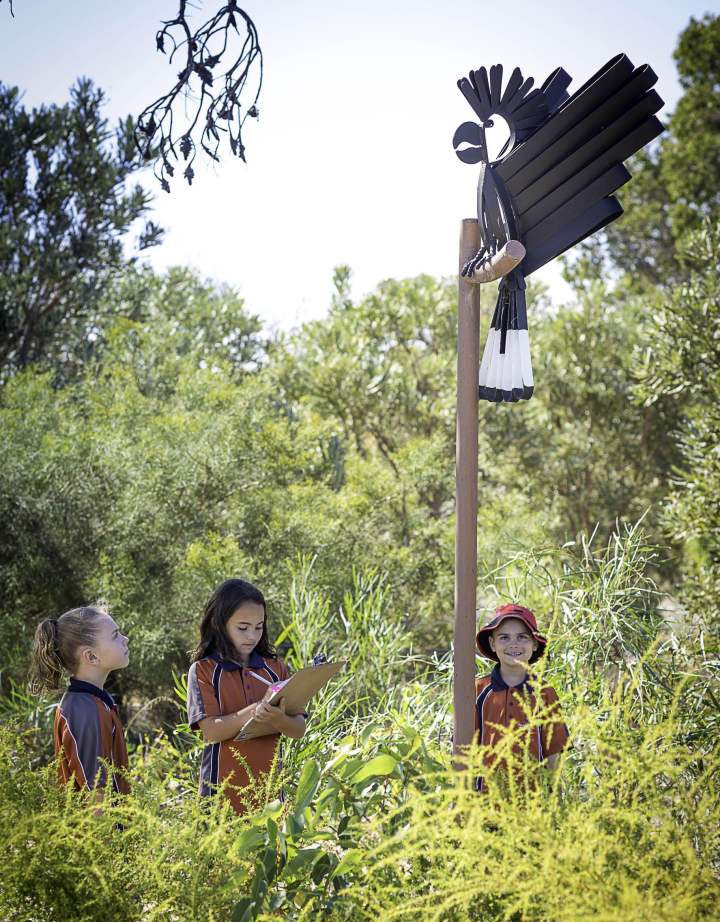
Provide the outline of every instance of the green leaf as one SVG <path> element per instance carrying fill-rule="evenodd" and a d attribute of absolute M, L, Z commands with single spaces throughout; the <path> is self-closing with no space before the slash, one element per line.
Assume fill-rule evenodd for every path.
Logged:
<path fill-rule="evenodd" d="M 337 862 L 336 856 L 332 853 L 322 853 L 311 871 L 311 878 L 317 885 L 321 885 L 326 877 L 331 877 Z"/>
<path fill-rule="evenodd" d="M 261 847 L 267 845 L 267 830 L 263 827 L 253 826 L 244 830 L 238 837 L 236 841 L 235 850 L 240 856 L 245 856 L 255 852 Z"/>
<path fill-rule="evenodd" d="M 261 861 L 267 883 L 272 883 L 277 874 L 277 852 L 275 848 L 268 848 L 262 856 Z"/>
<path fill-rule="evenodd" d="M 331 877 L 335 877 L 340 874 L 344 874 L 358 867 L 361 862 L 363 853 L 361 849 L 352 848 L 347 850 L 333 871 Z"/>
<path fill-rule="evenodd" d="M 270 844 L 274 845 L 277 841 L 278 828 L 276 822 L 271 818 L 267 819 L 266 827 L 268 834 L 268 840 Z"/>
<path fill-rule="evenodd" d="M 269 902 L 269 908 L 271 911 L 275 911 L 282 907 L 287 901 L 287 896 L 286 892 L 279 890 L 273 894 Z"/>
<path fill-rule="evenodd" d="M 294 838 L 301 833 L 305 825 L 303 815 L 301 811 L 297 816 L 293 814 L 288 815 L 285 822 L 285 827 L 287 838 Z"/>
<path fill-rule="evenodd" d="M 363 759 L 359 758 L 355 758 L 347 761 L 338 766 L 337 773 L 341 778 L 351 778 L 363 764 Z"/>
<path fill-rule="evenodd" d="M 377 756 L 356 772 L 351 778 L 351 782 L 355 785 L 375 776 L 386 776 L 392 774 L 397 764 L 396 759 L 387 754 L 382 754 Z"/>
<path fill-rule="evenodd" d="M 231 918 L 232 922 L 248 922 L 252 918 L 254 906 L 254 900 L 249 897 L 244 897 L 237 902 L 233 911 Z"/>
<path fill-rule="evenodd" d="M 315 794 L 319 783 L 321 771 L 319 765 L 313 760 L 306 762 L 301 773 L 295 797 L 295 814 L 298 815 L 308 806 Z"/>
<path fill-rule="evenodd" d="M 322 848 L 316 847 L 312 847 L 299 850 L 286 864 L 282 875 L 283 879 L 289 880 L 297 876 L 305 879 L 308 875 L 310 870 L 323 853 Z"/>
<path fill-rule="evenodd" d="M 261 815 L 265 818 L 270 818 L 276 822 L 282 815 L 284 808 L 284 804 L 278 798 L 268 803 L 264 808 Z"/>

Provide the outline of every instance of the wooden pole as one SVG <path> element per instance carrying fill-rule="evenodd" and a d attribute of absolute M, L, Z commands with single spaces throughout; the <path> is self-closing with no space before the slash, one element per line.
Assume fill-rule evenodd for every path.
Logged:
<path fill-rule="evenodd" d="M 453 752 L 456 757 L 471 743 L 474 730 L 475 624 L 477 563 L 478 410 L 479 360 L 480 285 L 469 283 L 459 275 L 458 310 L 456 451 L 456 530 L 454 650 L 454 725 Z M 459 268 L 478 251 L 480 243 L 477 219 L 464 219 L 460 227 Z M 455 765 L 462 769 L 462 762 Z"/>

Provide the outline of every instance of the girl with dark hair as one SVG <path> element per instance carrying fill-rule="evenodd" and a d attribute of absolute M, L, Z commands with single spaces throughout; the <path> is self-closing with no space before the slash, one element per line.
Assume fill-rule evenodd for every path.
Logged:
<path fill-rule="evenodd" d="M 305 733 L 305 715 L 287 715 L 282 699 L 279 706 L 271 706 L 264 699 L 270 685 L 288 678 L 287 666 L 277 656 L 268 639 L 266 603 L 262 593 L 250 583 L 240 579 L 227 579 L 215 589 L 205 607 L 200 627 L 200 641 L 193 654 L 188 679 L 188 718 L 191 728 L 201 730 L 205 743 L 201 765 L 200 791 L 203 795 L 212 795 L 221 786 L 236 813 L 241 814 L 260 800 L 260 791 L 272 768 L 281 734 L 298 740 Z M 265 735 L 241 741 L 233 739 L 251 718 L 265 726 L 269 732 Z"/>
<path fill-rule="evenodd" d="M 54 743 L 61 783 L 72 783 L 76 788 L 92 790 L 95 802 L 102 801 L 107 787 L 117 793 L 128 793 L 129 787 L 124 771 L 129 765 L 124 733 L 114 699 L 103 687 L 110 672 L 126 667 L 129 661 L 128 641 L 108 612 L 101 608 L 87 606 L 70 610 L 59 617 L 43 620 L 36 629 L 32 651 L 30 689 L 33 693 L 58 690 L 67 674 L 69 681 L 55 714 Z"/>

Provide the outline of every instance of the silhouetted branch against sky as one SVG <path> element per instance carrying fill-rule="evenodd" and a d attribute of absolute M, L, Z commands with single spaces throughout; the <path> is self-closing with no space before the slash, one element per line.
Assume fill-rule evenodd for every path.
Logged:
<path fill-rule="evenodd" d="M 255 23 L 233 0 L 221 5 L 215 14 L 194 32 L 188 21 L 188 11 L 196 8 L 186 0 L 179 0 L 176 18 L 165 21 L 156 35 L 156 50 L 168 55 L 170 64 L 177 56 L 182 59 L 183 65 L 171 90 L 146 107 L 137 119 L 135 134 L 137 146 L 146 160 L 155 160 L 154 172 L 164 190 L 170 192 L 169 178 L 174 177 L 175 169 L 171 160 L 185 163 L 183 175 L 190 185 L 194 177 L 193 165 L 199 146 L 212 159 L 218 163 L 222 134 L 226 135 L 231 152 L 245 161 L 245 148 L 242 138 L 242 129 L 246 118 L 258 118 L 257 102 L 261 91 L 263 72 L 262 54 Z M 8 0 L 10 12 L 14 18 L 13 0 Z M 224 72 L 217 68 L 222 63 L 228 64 Z"/>
<path fill-rule="evenodd" d="M 157 50 L 168 56 L 169 63 L 182 57 L 182 67 L 173 88 L 144 109 L 136 121 L 136 142 L 144 157 L 155 160 L 154 172 L 164 190 L 170 192 L 169 178 L 174 177 L 175 167 L 173 161 L 185 164 L 183 175 L 191 185 L 194 176 L 193 163 L 200 147 L 212 160 L 219 161 L 219 152 L 225 134 L 231 153 L 245 161 L 245 148 L 242 138 L 242 129 L 246 118 L 258 118 L 257 102 L 262 84 L 262 54 L 255 25 L 249 16 L 232 0 L 222 5 L 209 20 L 193 32 L 186 11 L 193 6 L 185 0 L 179 0 L 177 17 L 164 22 L 156 37 Z M 227 65 L 222 73 L 221 63 Z"/>

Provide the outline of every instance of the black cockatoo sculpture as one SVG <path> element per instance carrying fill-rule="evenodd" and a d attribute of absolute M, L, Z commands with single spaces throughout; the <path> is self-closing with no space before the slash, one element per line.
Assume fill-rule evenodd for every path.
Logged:
<path fill-rule="evenodd" d="M 462 123 L 452 139 L 458 158 L 468 164 L 480 163 L 477 203 L 481 248 L 464 266 L 461 274 L 474 283 L 501 279 L 498 298 L 480 368 L 480 398 L 495 402 L 528 399 L 533 391 L 525 298 L 525 277 L 621 215 L 623 210 L 613 193 L 632 177 L 622 162 L 659 135 L 664 127 L 655 115 L 664 103 L 652 88 L 658 78 L 647 64 L 636 69 L 625 54 L 618 54 L 570 96 L 567 91 L 572 78 L 559 67 L 537 89 L 516 67 L 503 88 L 503 66 L 482 67 L 457 83 L 480 121 Z M 489 160 L 485 134 L 495 114 L 507 122 L 511 134 L 496 161 Z"/>

